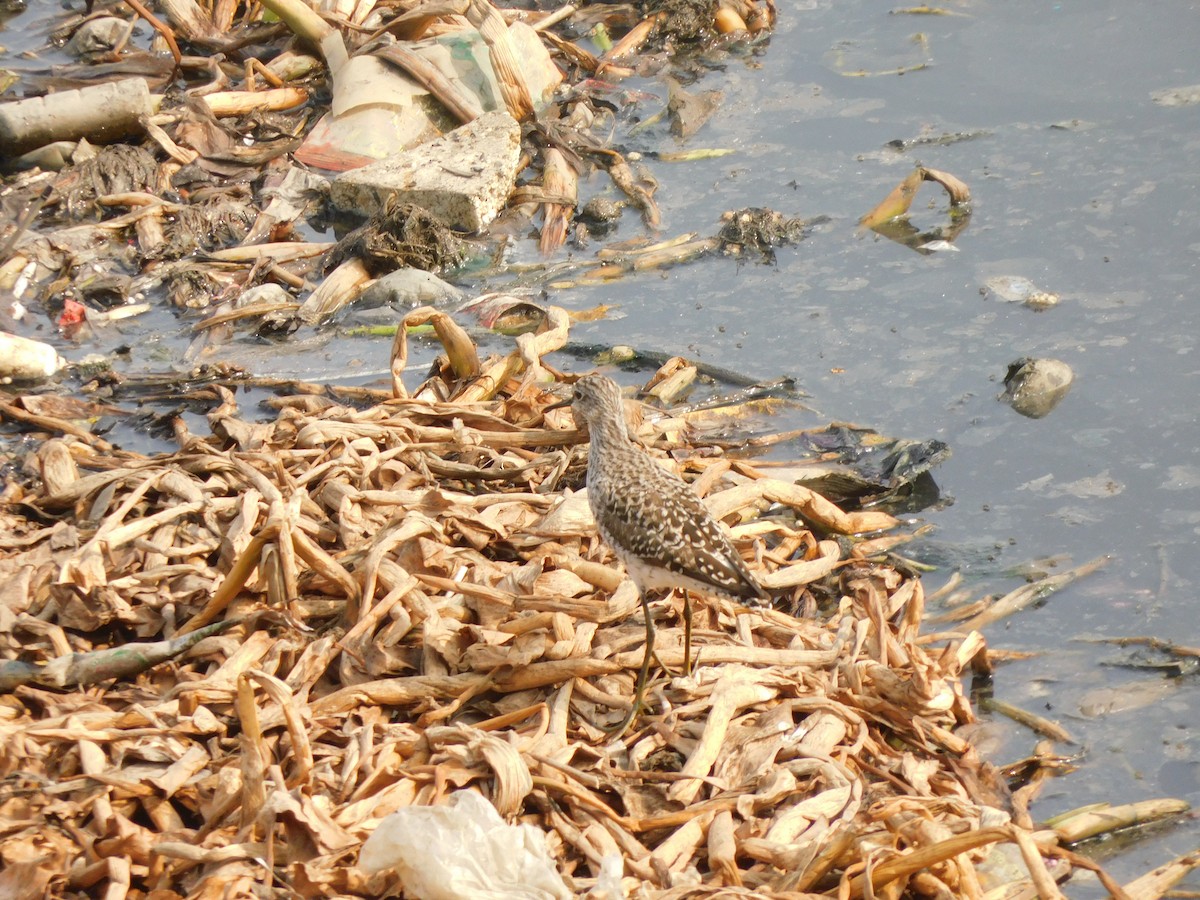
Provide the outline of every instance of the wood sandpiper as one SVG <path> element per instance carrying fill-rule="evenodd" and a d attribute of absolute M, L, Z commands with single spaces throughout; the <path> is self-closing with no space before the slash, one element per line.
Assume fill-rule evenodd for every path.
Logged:
<path fill-rule="evenodd" d="M 684 669 L 690 673 L 692 610 L 688 590 L 762 606 L 771 599 L 747 567 L 728 536 L 690 486 L 630 441 L 619 386 L 607 377 L 592 373 L 576 381 L 572 398 L 550 408 L 569 405 L 578 424 L 586 423 L 590 441 L 587 471 L 588 498 L 600 534 L 623 564 L 638 591 L 645 618 L 646 644 L 632 707 L 625 719 L 614 731 L 621 734 L 637 715 L 642 702 L 654 649 L 654 626 L 647 599 L 647 592 L 680 588 L 684 593 L 685 652 Z"/>

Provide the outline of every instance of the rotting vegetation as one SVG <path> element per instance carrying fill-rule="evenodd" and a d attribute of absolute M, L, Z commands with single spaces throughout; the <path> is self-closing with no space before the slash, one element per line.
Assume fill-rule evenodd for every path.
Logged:
<path fill-rule="evenodd" d="M 689 678 L 675 675 L 683 660 L 679 600 L 657 603 L 660 673 L 652 707 L 620 741 L 602 730 L 626 710 L 641 655 L 637 599 L 597 536 L 580 494 L 584 440 L 566 413 L 542 415 L 561 376 L 543 358 L 566 344 L 568 314 L 554 306 L 508 357 L 480 360 L 476 346 L 443 310 L 416 309 L 403 325 L 432 328 L 446 353 L 421 389 L 404 389 L 407 329 L 397 331 L 390 399 L 364 391 L 355 407 L 322 392 L 280 389 L 273 422 L 247 421 L 229 387 L 211 385 L 210 435 L 191 434 L 181 416 L 164 416 L 179 450 L 154 456 L 116 450 L 78 420 L 103 411 L 97 403 L 73 412 L 30 396 L 3 404 L 0 415 L 30 435 L 32 448 L 5 477 L 0 544 L 0 736 L 0 889 L 14 896 L 377 896 L 400 889 L 394 873 L 368 875 L 357 866 L 358 848 L 388 814 L 477 790 L 506 818 L 538 827 L 569 893 L 597 888 L 607 859 L 620 860 L 621 889 L 635 896 L 1056 897 L 1072 866 L 1093 867 L 1064 845 L 1097 832 L 1183 811 L 1171 802 L 1038 830 L 1028 810 L 1042 780 L 1070 767 L 1049 745 L 1010 769 L 992 767 L 958 731 L 976 718 L 962 676 L 991 669 L 980 627 L 1041 596 L 1034 588 L 1005 597 L 952 632 L 922 633 L 926 600 L 920 578 L 888 552 L 904 539 L 888 514 L 840 507 L 767 467 L 733 458 L 678 416 L 645 414 L 636 430 L 649 448 L 680 466 L 734 534 L 779 607 L 756 611 L 698 598 L 699 667 Z M 59 318 L 68 285 L 94 320 L 162 287 L 180 310 L 207 309 L 204 336 L 232 323 L 279 332 L 326 319 L 380 273 L 367 247 L 408 252 L 414 228 L 445 234 L 417 213 L 373 223 L 338 249 L 294 241 L 296 222 L 322 208 L 320 183 L 287 162 L 312 119 L 310 76 L 319 84 L 328 22 L 265 65 L 240 49 L 283 40 L 285 28 L 224 3 L 212 12 L 173 1 L 166 23 L 134 3 L 173 55 L 125 54 L 152 90 L 165 90 L 178 74 L 211 79 L 182 99 L 167 93 L 144 121 L 144 146 L 56 148 L 63 165 L 13 177 L 1 198 L 15 225 L 0 236 L 0 277 Z M 629 8 L 584 7 L 568 29 L 476 1 L 392 11 L 370 37 L 414 38 L 474 25 L 503 60 L 497 26 L 531 18 L 573 87 L 537 115 L 509 71 L 498 72 L 505 107 L 524 125 L 521 150 L 531 178 L 512 193 L 496 229 L 515 233 L 542 216 L 541 249 L 549 255 L 569 238 L 581 175 L 603 170 L 619 196 L 653 229 L 660 221 L 653 174 L 606 144 L 622 70 L 660 68 L 681 43 L 767 34 L 776 15 L 772 3 L 673 3 L 636 17 Z M 578 277 L 599 281 L 716 252 L 760 254 L 803 235 L 804 223 L 764 209 L 731 214 L 719 234 L 601 248 Z M 1195 863 L 1183 858 L 1123 887 L 1098 874 L 1114 897 L 1156 897 Z M 919 169 L 864 224 L 881 228 L 906 211 L 921 181 L 951 177 Z M 336 262 L 355 263 L 336 302 L 302 305 L 299 298 Z M 626 34 L 601 56 L 585 49 L 579 36 L 603 20 Z M 426 86 L 460 120 L 479 113 L 439 81 Z M 435 264 L 424 246 L 404 258 L 434 268 L 460 259 L 454 238 Z M 120 400 L 119 378 L 101 373 L 88 382 L 103 398 Z M 77 88 L 95 64 L 41 85 Z M 1062 742 L 1071 736 L 1036 718 L 1030 725 Z M 226 65 L 179 48 L 225 52 Z"/>

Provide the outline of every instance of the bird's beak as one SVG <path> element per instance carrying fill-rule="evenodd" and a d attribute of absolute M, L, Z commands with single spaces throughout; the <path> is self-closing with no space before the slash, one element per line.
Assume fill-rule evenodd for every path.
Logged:
<path fill-rule="evenodd" d="M 572 398 L 568 398 L 545 407 L 543 412 L 570 406 L 572 403 Z"/>

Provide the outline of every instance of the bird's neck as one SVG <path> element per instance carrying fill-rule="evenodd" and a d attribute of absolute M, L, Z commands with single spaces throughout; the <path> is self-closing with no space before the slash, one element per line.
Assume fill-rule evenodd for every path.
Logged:
<path fill-rule="evenodd" d="M 597 458 L 601 454 L 617 452 L 630 447 L 630 440 L 623 410 L 614 418 L 606 418 L 602 421 L 588 422 L 588 429 L 590 445 L 589 452 L 590 461 Z"/>

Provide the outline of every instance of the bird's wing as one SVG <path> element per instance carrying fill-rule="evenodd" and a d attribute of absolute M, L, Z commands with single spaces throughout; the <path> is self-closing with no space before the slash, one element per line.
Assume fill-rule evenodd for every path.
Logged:
<path fill-rule="evenodd" d="M 618 547 L 619 555 L 630 555 L 650 565 L 659 565 L 673 572 L 686 575 L 720 593 L 748 601 L 767 600 L 768 596 L 751 574 L 724 530 L 689 486 L 662 470 L 663 478 L 651 477 L 644 481 L 637 492 L 611 493 L 593 508 L 599 508 L 597 523 L 606 540 Z"/>
<path fill-rule="evenodd" d="M 728 594 L 746 601 L 765 601 L 770 598 L 751 573 L 725 530 L 711 515 L 700 499 L 695 498 L 697 514 L 684 522 L 681 529 L 684 540 L 682 556 L 687 560 L 683 564 L 688 572 L 704 572 L 702 580 Z"/>

